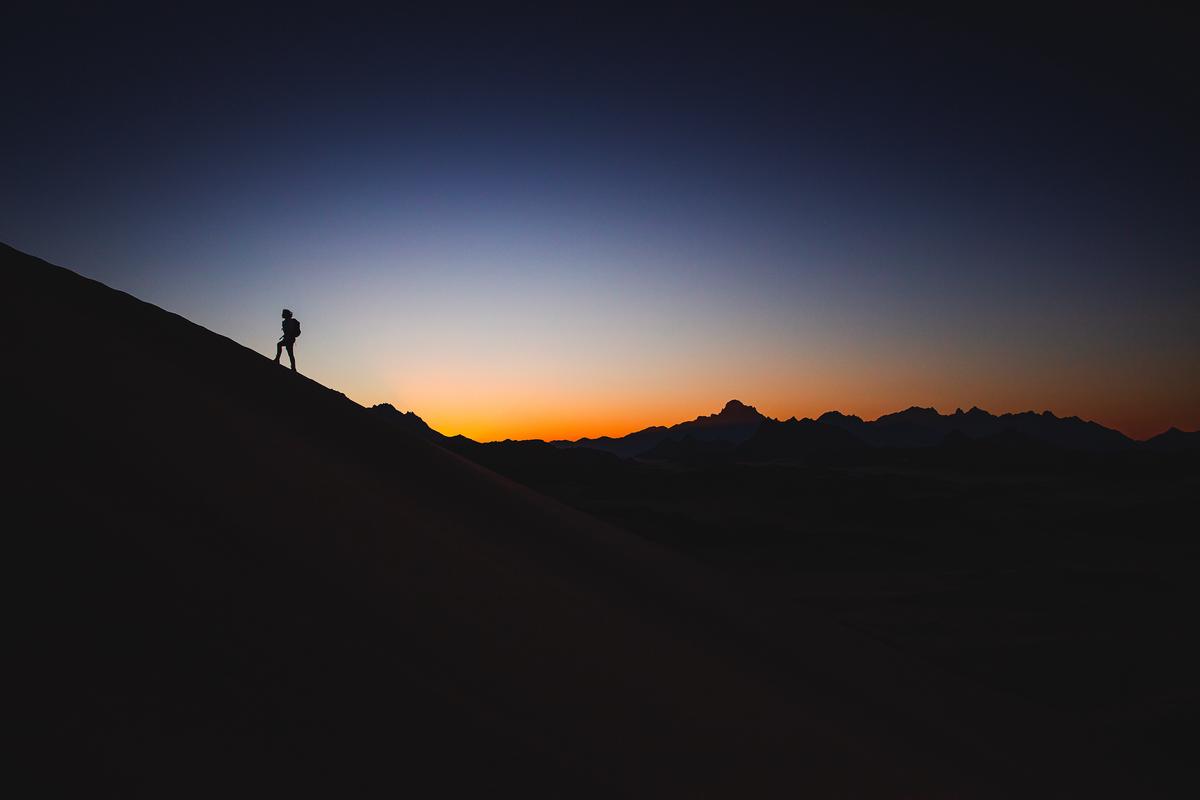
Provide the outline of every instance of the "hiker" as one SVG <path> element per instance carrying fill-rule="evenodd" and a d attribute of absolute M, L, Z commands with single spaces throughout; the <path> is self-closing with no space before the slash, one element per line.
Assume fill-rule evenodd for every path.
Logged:
<path fill-rule="evenodd" d="M 286 348 L 291 365 L 291 370 L 296 371 L 296 364 L 293 349 L 296 338 L 301 334 L 299 321 L 293 317 L 293 313 L 287 309 L 282 309 L 282 336 L 277 344 L 277 352 L 274 360 L 277 365 L 280 361 L 283 349 Z"/>

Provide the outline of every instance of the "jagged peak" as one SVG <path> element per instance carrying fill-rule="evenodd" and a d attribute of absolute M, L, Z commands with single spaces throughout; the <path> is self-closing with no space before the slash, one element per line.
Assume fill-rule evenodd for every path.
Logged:
<path fill-rule="evenodd" d="M 859 415 L 848 414 L 835 410 L 831 410 L 823 413 L 817 419 L 818 422 L 846 421 L 857 423 L 862 423 L 863 421 Z"/>
<path fill-rule="evenodd" d="M 389 402 L 382 402 L 371 407 L 371 410 L 383 411 L 388 412 L 392 412 L 406 416 L 420 417 L 413 411 L 401 411 Z"/>
<path fill-rule="evenodd" d="M 708 415 L 702 415 L 685 424 L 697 424 L 704 425 L 708 424 L 745 423 L 759 421 L 766 418 L 753 406 L 747 405 L 736 399 L 732 399 L 726 403 L 719 413 Z"/>
<path fill-rule="evenodd" d="M 880 416 L 875 420 L 877 423 L 895 420 L 926 419 L 940 418 L 941 416 L 934 407 L 922 407 L 913 405 L 901 411 Z"/>
<path fill-rule="evenodd" d="M 390 403 L 384 402 L 372 406 L 370 410 L 378 412 L 389 413 L 395 414 L 424 422 L 422 418 L 413 411 L 402 412 Z"/>
<path fill-rule="evenodd" d="M 730 399 L 716 416 L 720 417 L 733 416 L 743 417 L 750 416 L 761 416 L 758 411 L 754 406 L 748 405 L 736 399 Z"/>

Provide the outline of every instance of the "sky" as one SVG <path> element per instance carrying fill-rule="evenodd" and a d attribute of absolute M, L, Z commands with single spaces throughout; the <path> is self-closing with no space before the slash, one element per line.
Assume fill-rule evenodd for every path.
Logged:
<path fill-rule="evenodd" d="M 0 240 L 166 308 L 272 356 L 283 306 L 294 310 L 305 330 L 296 348 L 300 371 L 366 405 L 383 402 L 416 412 L 439 431 L 485 440 L 616 435 L 714 412 L 734 397 L 780 419 L 838 410 L 870 418 L 914 405 L 1080 415 L 1143 439 L 1168 428 L 1200 429 L 1200 72 L 1185 24 L 1159 15 L 912 17 L 863 9 L 782 19 L 701 13 L 692 6 L 627 14 L 477 13 L 463 6 L 444 18 L 299 4 L 286 13 L 172 4 L 168 10 L 17 3 L 0 76 L 5 114 L 0 130 Z"/>

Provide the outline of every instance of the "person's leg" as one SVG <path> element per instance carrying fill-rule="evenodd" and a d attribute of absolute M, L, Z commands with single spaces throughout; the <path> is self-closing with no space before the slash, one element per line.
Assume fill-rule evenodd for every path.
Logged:
<path fill-rule="evenodd" d="M 288 341 L 285 346 L 289 357 L 290 365 L 292 370 L 295 371 L 296 369 L 295 359 L 293 349 L 294 342 Z"/>
<path fill-rule="evenodd" d="M 282 341 L 277 343 L 277 352 L 274 360 L 276 363 L 280 363 L 282 352 L 284 346 Z"/>

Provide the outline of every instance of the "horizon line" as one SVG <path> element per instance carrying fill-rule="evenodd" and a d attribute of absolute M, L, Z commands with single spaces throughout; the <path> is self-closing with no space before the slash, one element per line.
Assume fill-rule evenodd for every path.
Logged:
<path fill-rule="evenodd" d="M 952 413 L 942 413 L 935 405 L 923 406 L 914 404 L 898 410 L 881 414 L 871 419 L 858 414 L 844 412 L 838 409 L 830 409 L 815 417 L 807 416 L 773 417 L 758 410 L 757 406 L 733 398 L 722 406 L 721 410 L 735 402 L 754 411 L 767 420 L 778 422 L 810 420 L 816 422 L 823 416 L 833 414 L 857 418 L 868 424 L 877 422 L 884 417 L 915 410 L 932 411 L 940 417 L 950 418 L 975 412 L 980 412 L 996 418 L 1029 414 L 1040 416 L 1049 415 L 1059 420 L 1077 420 L 1085 424 L 1091 424 L 1118 433 L 1133 442 L 1145 442 L 1174 430 L 1186 433 L 1196 433 L 1171 423 L 1157 433 L 1143 438 L 1138 438 L 1115 426 L 1106 425 L 1096 420 L 1082 417 L 1076 414 L 1064 415 L 1050 409 L 994 412 L 975 405 L 965 410 L 958 405 Z M 444 433 L 428 423 L 423 416 L 412 409 L 400 412 L 391 401 L 384 401 L 370 406 L 388 405 L 400 413 L 411 413 L 439 434 L 449 437 L 461 436 L 484 444 L 510 442 L 576 442 L 585 440 L 618 439 L 644 431 L 659 428 L 668 429 L 675 426 L 718 415 L 720 411 L 699 415 L 667 424 L 655 423 L 618 434 L 603 434 L 571 437 L 567 436 L 475 439 L 460 432 Z"/>

